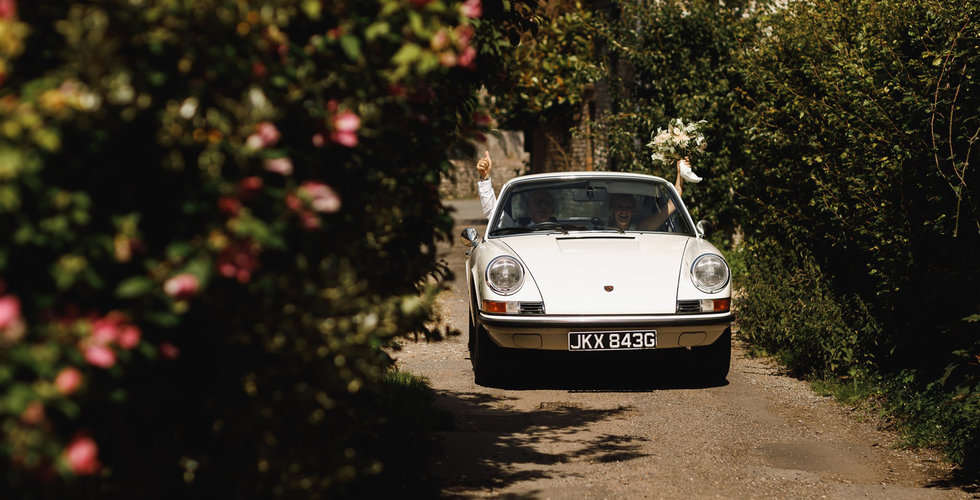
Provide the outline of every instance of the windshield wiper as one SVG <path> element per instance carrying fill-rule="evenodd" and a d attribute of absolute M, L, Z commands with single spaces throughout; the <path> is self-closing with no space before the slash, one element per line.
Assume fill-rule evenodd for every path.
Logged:
<path fill-rule="evenodd" d="M 587 226 L 581 225 L 567 225 L 548 221 L 534 224 L 527 226 L 517 226 L 500 228 L 490 232 L 491 236 L 514 234 L 522 234 L 531 232 L 559 230 L 562 234 L 568 234 L 569 229 L 578 231 L 587 230 Z"/>
<path fill-rule="evenodd" d="M 490 236 L 527 233 L 534 231 L 533 229 L 527 227 L 519 226 L 514 226 L 508 227 L 499 228 L 490 232 Z"/>

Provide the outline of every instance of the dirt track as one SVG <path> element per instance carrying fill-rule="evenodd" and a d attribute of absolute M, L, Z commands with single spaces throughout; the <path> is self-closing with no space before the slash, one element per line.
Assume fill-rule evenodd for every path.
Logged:
<path fill-rule="evenodd" d="M 442 315 L 464 334 L 436 344 L 410 343 L 395 355 L 400 369 L 428 377 L 438 394 L 438 405 L 454 414 L 454 427 L 438 435 L 444 454 L 433 470 L 444 497 L 569 498 L 971 498 L 967 492 L 942 485 L 949 469 L 935 454 L 896 449 L 896 435 L 879 429 L 865 417 L 811 391 L 805 383 L 779 374 L 778 368 L 763 360 L 748 358 L 737 342 L 734 347 L 732 370 L 727 384 L 708 387 L 693 385 L 673 375 L 669 358 L 644 359 L 646 367 L 631 367 L 601 359 L 529 359 L 520 370 L 522 382 L 511 388 L 485 388 L 474 383 L 466 345 L 466 290 L 462 272 L 466 249 L 459 242 L 442 250 L 457 279 L 442 297 Z M 457 202 L 457 234 L 468 225 L 482 230 L 478 201 Z"/>

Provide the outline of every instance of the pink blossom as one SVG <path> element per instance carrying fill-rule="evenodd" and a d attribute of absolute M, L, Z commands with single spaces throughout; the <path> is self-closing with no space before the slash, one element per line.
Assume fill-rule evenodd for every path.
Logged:
<path fill-rule="evenodd" d="M 454 30 L 460 47 L 465 48 L 469 46 L 475 32 L 473 26 L 464 24 L 459 26 Z"/>
<path fill-rule="evenodd" d="M 440 29 L 432 38 L 430 42 L 431 48 L 436 51 L 440 51 L 444 49 L 448 46 L 449 42 L 449 38 L 448 33 L 445 29 Z"/>
<path fill-rule="evenodd" d="M 276 158 L 266 159 L 264 163 L 264 168 L 271 172 L 278 173 L 285 176 L 292 174 L 293 170 L 293 162 L 287 157 Z"/>
<path fill-rule="evenodd" d="M 228 278 L 234 278 L 244 284 L 250 280 L 252 272 L 258 268 L 259 261 L 256 255 L 257 251 L 250 245 L 246 243 L 235 243 L 225 248 L 216 260 L 216 264 L 219 274 Z"/>
<path fill-rule="evenodd" d="M 71 367 L 66 367 L 60 371 L 54 381 L 55 388 L 62 394 L 67 396 L 72 394 L 81 386 L 83 379 L 83 375 L 77 368 Z"/>
<path fill-rule="evenodd" d="M 271 146 L 277 143 L 281 136 L 280 132 L 274 124 L 268 121 L 264 121 L 257 124 L 256 128 L 256 132 L 262 140 L 265 147 Z"/>
<path fill-rule="evenodd" d="M 358 137 L 356 132 L 360 127 L 361 121 L 358 115 L 349 110 L 345 110 L 334 116 L 333 125 L 334 130 L 331 135 L 331 139 L 337 143 L 347 147 L 355 147 L 358 143 Z"/>
<path fill-rule="evenodd" d="M 26 329 L 25 323 L 21 315 L 20 302 L 16 296 L 10 295 L 0 296 L 0 346 L 5 345 L 11 345 L 18 341 L 24 336 Z"/>
<path fill-rule="evenodd" d="M 16 4 L 15 0 L 0 0 L 0 19 L 6 20 L 10 20 L 14 18 L 16 14 Z"/>
<path fill-rule="evenodd" d="M 21 320 L 20 300 L 15 296 L 11 295 L 6 295 L 1 297 L 0 298 L 0 330 L 5 329 L 18 322 Z"/>
<path fill-rule="evenodd" d="M 460 7 L 460 11 L 463 16 L 470 18 L 478 18 L 482 16 L 482 4 L 481 0 L 466 0 Z"/>
<path fill-rule="evenodd" d="M 188 273 L 182 273 L 168 279 L 164 284 L 164 290 L 166 294 L 177 300 L 185 300 L 191 298 L 198 292 L 199 286 L 199 280 L 195 275 Z"/>
<path fill-rule="evenodd" d="M 345 110 L 336 115 L 333 122 L 335 130 L 343 132 L 355 132 L 360 128 L 361 121 L 358 115 L 349 110 Z"/>
<path fill-rule="evenodd" d="M 120 317 L 110 314 L 105 317 L 98 319 L 92 322 L 92 338 L 97 345 L 105 346 L 114 342 L 118 339 L 120 331 L 121 321 Z"/>
<path fill-rule="evenodd" d="M 166 359 L 176 359 L 180 354 L 180 350 L 176 346 L 169 342 L 163 342 L 159 347 L 161 356 Z"/>
<path fill-rule="evenodd" d="M 312 212 L 308 211 L 304 211 L 300 213 L 300 222 L 302 227 L 307 230 L 315 230 L 321 226 L 321 222 L 318 216 Z"/>
<path fill-rule="evenodd" d="M 350 132 L 341 132 L 335 131 L 331 133 L 331 140 L 346 147 L 353 147 L 357 146 L 358 142 L 358 137 L 356 133 Z"/>
<path fill-rule="evenodd" d="M 134 325 L 126 325 L 121 332 L 118 341 L 119 346 L 127 350 L 130 350 L 138 346 L 141 340 L 141 330 Z"/>
<path fill-rule="evenodd" d="M 460 66 L 470 69 L 475 69 L 476 50 L 471 46 L 465 48 L 459 56 L 458 58 L 458 62 Z"/>
<path fill-rule="evenodd" d="M 102 368 L 109 368 L 115 365 L 116 361 L 116 354 L 112 349 L 106 346 L 95 344 L 85 347 L 83 353 L 86 361 L 95 366 Z"/>
<path fill-rule="evenodd" d="M 326 138 L 324 134 L 319 132 L 312 135 L 311 141 L 312 145 L 317 148 L 322 148 L 326 143 Z"/>
<path fill-rule="evenodd" d="M 21 421 L 27 424 L 32 425 L 36 424 L 42 421 L 45 417 L 44 407 L 42 403 L 38 401 L 32 401 L 27 406 L 20 416 Z"/>
<path fill-rule="evenodd" d="M 299 188 L 299 193 L 303 196 L 309 199 L 312 207 L 315 211 L 323 213 L 334 213 L 340 210 L 341 206 L 341 200 L 339 195 L 330 185 L 315 181 L 305 181 Z"/>
<path fill-rule="evenodd" d="M 439 60 L 440 64 L 444 67 L 450 68 L 456 66 L 458 62 L 457 57 L 455 54 L 449 51 L 445 51 L 439 55 Z"/>
<path fill-rule="evenodd" d="M 89 475 L 97 473 L 101 466 L 98 459 L 98 447 L 94 440 L 86 435 L 83 434 L 76 437 L 69 443 L 64 452 L 64 457 L 70 468 L 76 475 Z"/>

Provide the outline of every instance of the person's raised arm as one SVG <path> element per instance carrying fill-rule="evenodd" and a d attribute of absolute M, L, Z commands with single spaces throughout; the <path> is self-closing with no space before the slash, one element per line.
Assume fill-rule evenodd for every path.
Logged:
<path fill-rule="evenodd" d="M 489 154 L 489 151 L 485 151 L 485 156 L 477 162 L 476 167 L 478 173 L 479 179 L 477 184 L 483 212 L 486 218 L 489 219 L 496 204 L 496 196 L 493 190 L 492 183 L 490 179 L 490 172 L 492 165 L 492 161 Z"/>
<path fill-rule="evenodd" d="M 668 197 L 668 202 L 665 210 L 660 211 L 647 218 L 639 225 L 642 230 L 658 230 L 675 211 L 677 207 L 674 204 L 672 199 Z M 682 196 L 684 179 L 681 174 L 682 168 L 686 167 L 690 168 L 690 162 L 686 159 L 678 160 L 677 169 L 677 175 L 674 185 L 679 197 Z"/>

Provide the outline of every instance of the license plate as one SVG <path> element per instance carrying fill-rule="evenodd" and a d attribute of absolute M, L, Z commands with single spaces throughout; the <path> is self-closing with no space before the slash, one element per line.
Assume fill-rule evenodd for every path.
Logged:
<path fill-rule="evenodd" d="M 636 332 L 572 332 L 568 333 L 569 350 L 574 351 L 626 350 L 656 349 L 656 331 L 638 331 Z"/>

